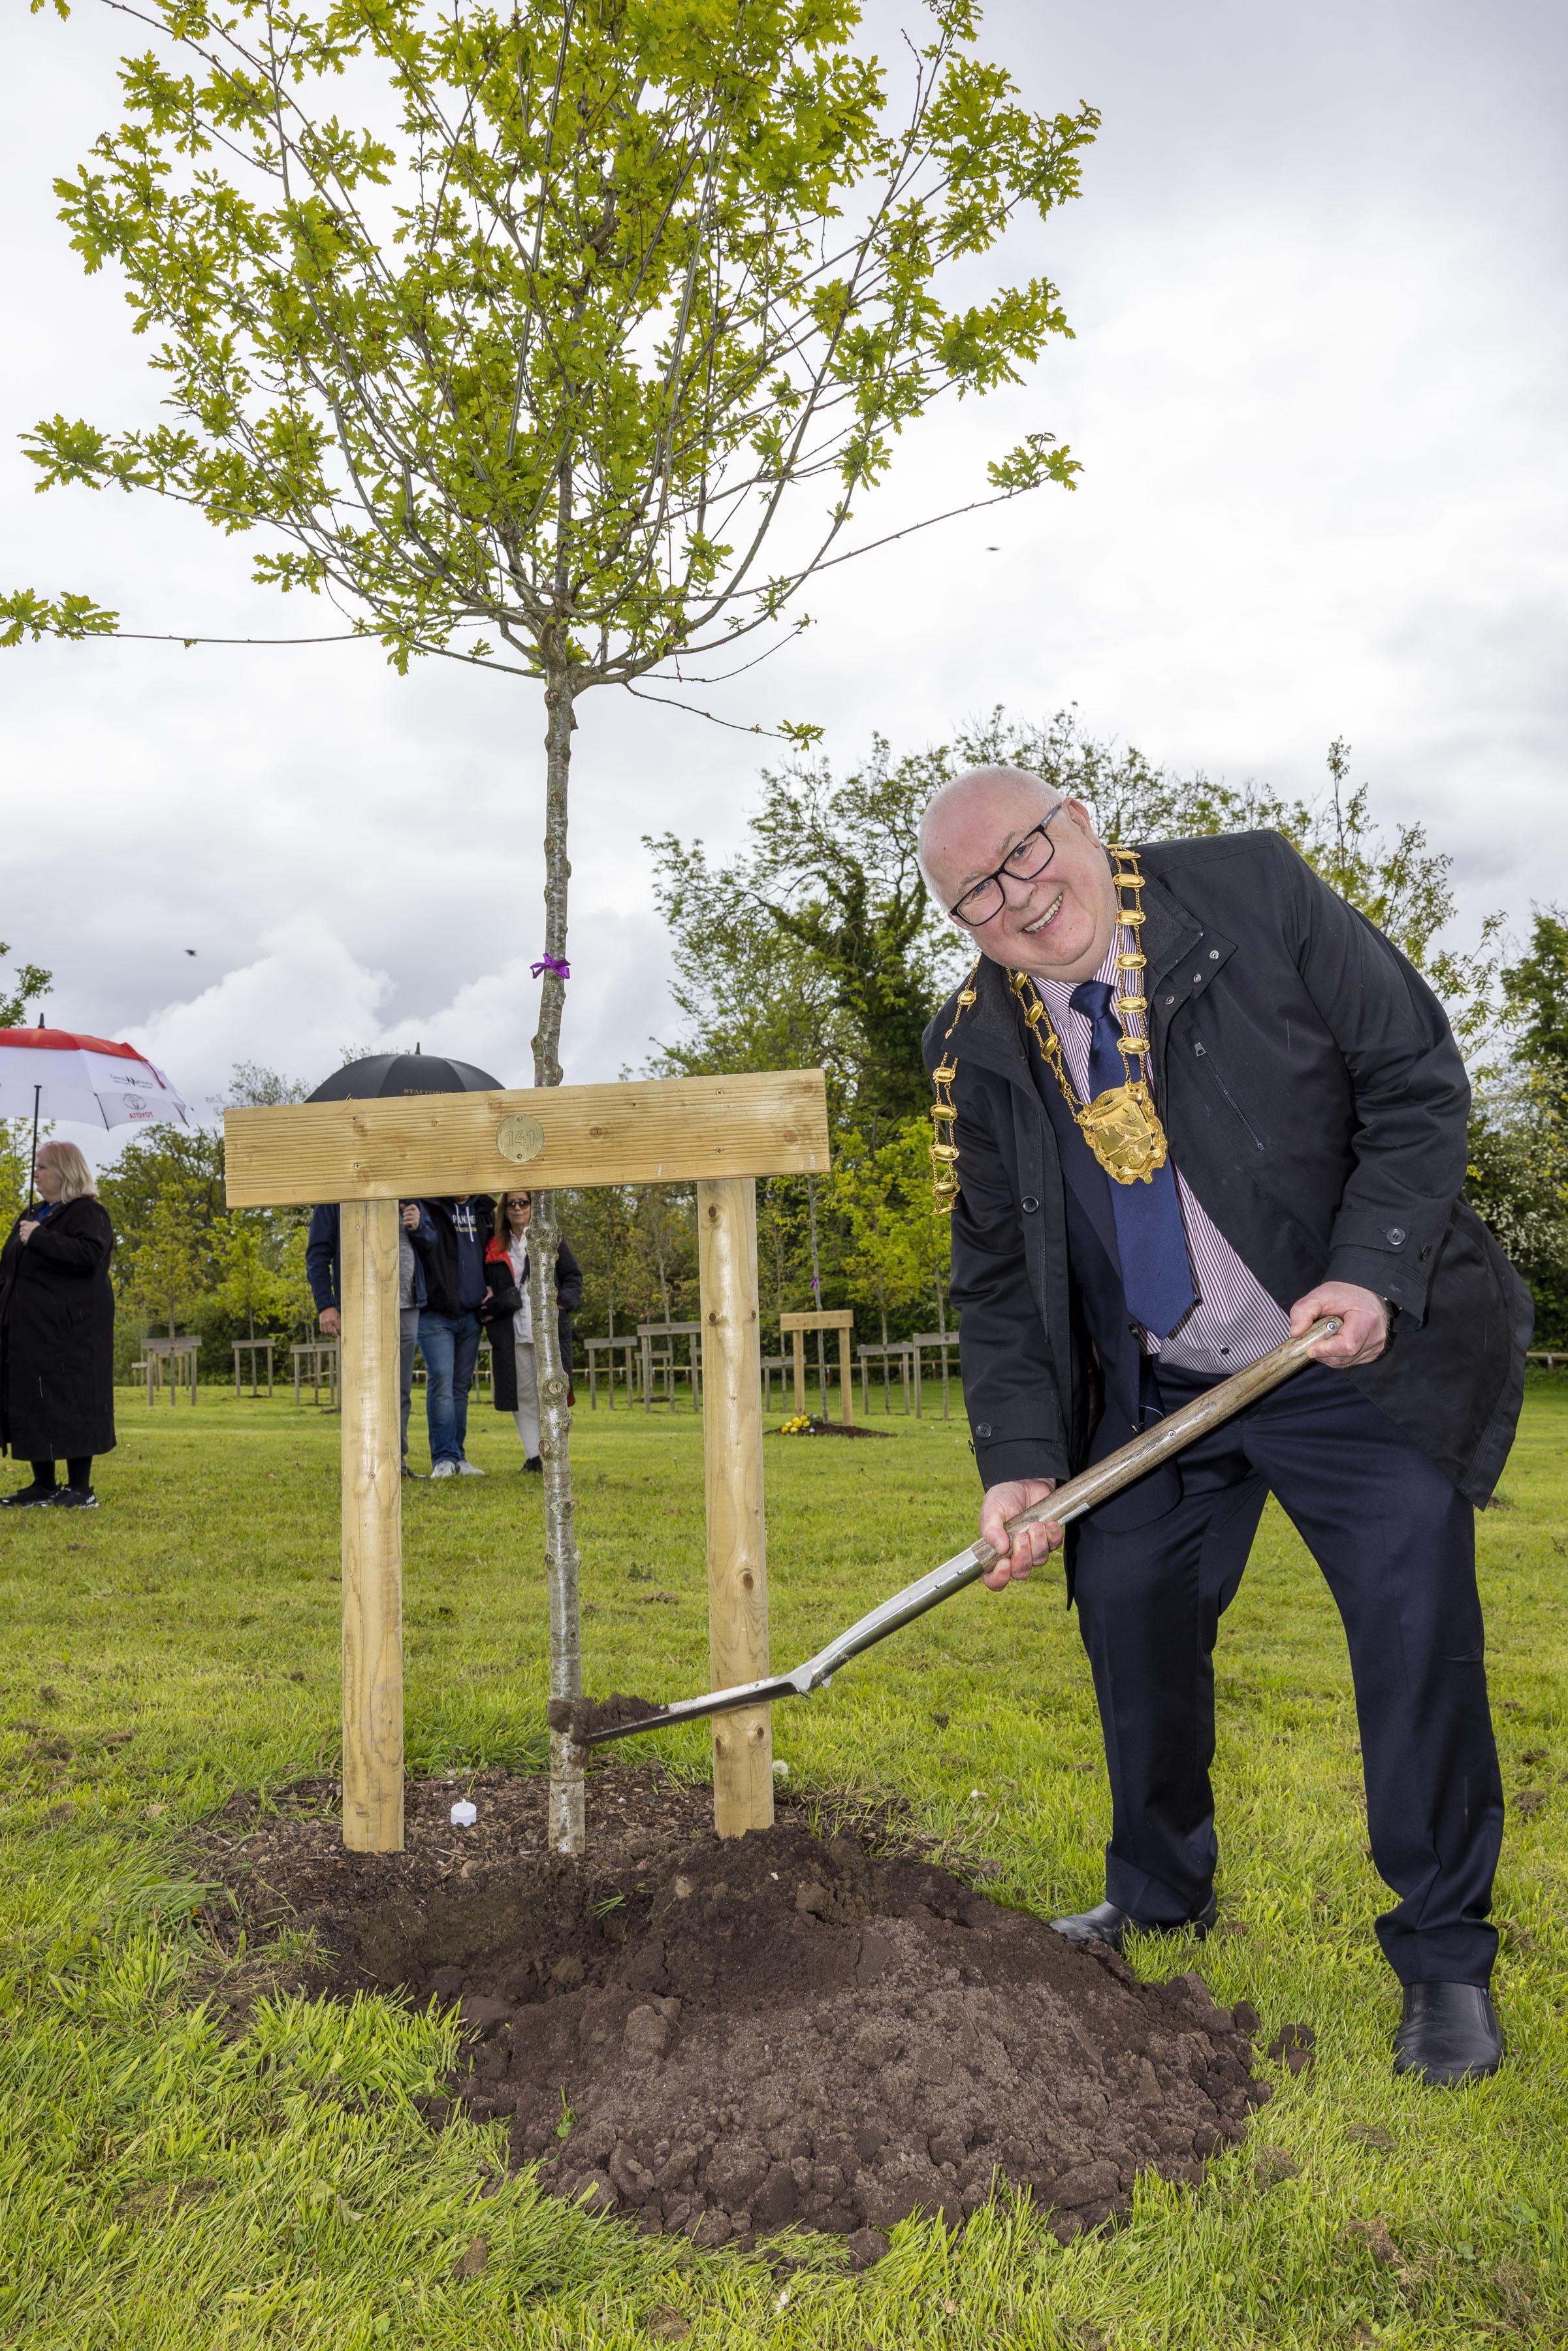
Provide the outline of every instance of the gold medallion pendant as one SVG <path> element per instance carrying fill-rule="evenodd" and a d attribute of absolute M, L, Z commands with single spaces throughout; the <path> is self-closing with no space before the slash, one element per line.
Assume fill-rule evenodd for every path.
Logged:
<path fill-rule="evenodd" d="M 1113 1180 L 1125 1186 L 1140 1180 L 1148 1182 L 1167 1159 L 1166 1139 L 1146 1083 L 1141 1080 L 1104 1092 L 1084 1107 L 1074 1106 L 1074 1116 L 1094 1156 Z"/>

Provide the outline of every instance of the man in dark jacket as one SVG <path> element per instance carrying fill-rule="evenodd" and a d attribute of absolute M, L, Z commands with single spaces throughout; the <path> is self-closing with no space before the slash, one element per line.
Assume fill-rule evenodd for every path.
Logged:
<path fill-rule="evenodd" d="M 419 1319 L 427 1301 L 423 1266 L 411 1238 L 421 1224 L 419 1204 L 402 1201 L 400 1205 L 400 1272 L 399 1284 L 401 1435 L 402 1475 L 412 1477 L 407 1459 L 407 1435 Z M 323 1336 L 340 1339 L 340 1209 L 339 1204 L 323 1204 L 312 1209 L 305 1259 L 307 1275 Z"/>
<path fill-rule="evenodd" d="M 1503 1814 L 1474 1573 L 1473 1509 L 1493 1490 L 1517 1421 L 1531 1318 L 1529 1295 L 1463 1198 L 1469 1085 L 1442 1008 L 1409 964 L 1272 833 L 1155 844 L 1111 862 L 1082 806 L 1017 770 L 981 769 L 946 785 L 927 810 L 921 842 L 927 880 L 979 953 L 975 972 L 926 1032 L 927 1059 L 955 1106 L 953 1266 L 967 1410 L 985 1492 L 980 1531 L 1003 1554 L 987 1582 L 998 1590 L 1063 1540 L 1050 1525 L 1007 1541 L 1003 1520 L 1147 1425 L 1324 1315 L 1342 1319 L 1307 1370 L 1088 1516 L 1068 1537 L 1069 1573 L 1101 1710 L 1114 1806 L 1103 1903 L 1056 1924 L 1075 1939 L 1213 1923 L 1213 1646 L 1270 1489 L 1312 1549 L 1343 1614 L 1356 1689 L 1373 1858 L 1399 1899 L 1376 1929 L 1405 1993 L 1395 2065 L 1442 2084 L 1494 2071 L 1504 2046 L 1487 1989 L 1497 1939 L 1487 1919 Z"/>
<path fill-rule="evenodd" d="M 494 1229 L 494 1200 L 488 1196 L 476 1195 L 420 1201 L 421 1217 L 411 1237 L 423 1270 L 427 1301 L 418 1321 L 419 1343 L 427 1372 L 427 1412 L 433 1479 L 485 1474 L 465 1456 L 467 1407 L 481 1334 L 479 1313 L 491 1288 L 484 1256 Z"/>

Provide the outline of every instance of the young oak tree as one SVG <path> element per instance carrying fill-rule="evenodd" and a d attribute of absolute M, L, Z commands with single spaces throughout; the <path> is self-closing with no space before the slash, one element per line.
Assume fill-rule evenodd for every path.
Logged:
<path fill-rule="evenodd" d="M 805 619 L 793 607 L 806 580 L 865 548 L 846 537 L 904 429 L 938 400 L 1012 382 L 1067 324 L 1047 277 L 994 285 L 981 266 L 1012 221 L 1072 197 L 1098 115 L 1030 112 L 1005 71 L 978 57 L 974 0 L 924 0 L 900 99 L 879 59 L 857 47 L 853 0 L 193 0 L 109 1 L 147 26 L 152 46 L 122 64 L 125 117 L 57 193 L 86 268 L 117 265 L 167 390 L 168 423 L 120 433 L 58 415 L 27 439 L 43 483 L 150 489 L 191 505 L 224 531 L 263 534 L 255 578 L 329 603 L 400 669 L 431 654 L 543 684 L 546 956 L 534 1052 L 536 1083 L 558 1084 L 568 945 L 568 783 L 577 702 L 591 688 L 664 677 L 685 694 L 747 667 Z M 580 1687 L 565 1377 L 554 1332 L 555 1207 L 537 1195 L 532 1266 L 544 1423 L 553 1695 Z M 131 633 L 88 594 L 0 596 L 1 637 Z M 1042 430 L 990 463 L 961 511 L 1073 477 L 1075 461 Z M 552 1750 L 551 1842 L 581 1850 L 582 1782 L 563 1739 Z"/>

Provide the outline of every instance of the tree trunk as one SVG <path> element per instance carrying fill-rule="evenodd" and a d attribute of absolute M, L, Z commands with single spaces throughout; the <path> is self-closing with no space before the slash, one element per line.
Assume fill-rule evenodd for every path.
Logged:
<path fill-rule="evenodd" d="M 549 1693 L 552 1698 L 576 1699 L 582 1695 L 579 1606 L 580 1556 L 576 1541 L 570 1452 L 569 1377 L 560 1353 L 555 1264 L 560 1238 L 553 1194 L 536 1190 L 529 1235 L 529 1284 L 540 1405 L 549 1628 Z M 571 677 L 563 644 L 546 648 L 547 774 L 545 850 L 545 955 L 565 962 L 568 934 L 568 827 L 570 738 L 575 726 Z M 580 1856 L 585 1844 L 583 1753 L 567 1732 L 550 1732 L 549 1844 L 553 1852 Z M 540 1017 L 533 1045 L 536 1086 L 559 1086 L 563 1077 L 559 1050 L 566 984 L 557 972 L 542 973 Z"/>

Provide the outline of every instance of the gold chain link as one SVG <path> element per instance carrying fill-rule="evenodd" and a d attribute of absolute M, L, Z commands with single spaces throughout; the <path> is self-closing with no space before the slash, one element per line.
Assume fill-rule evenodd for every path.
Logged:
<path fill-rule="evenodd" d="M 956 1060 L 946 1052 L 931 1074 L 936 1097 L 929 1110 L 935 1127 L 931 1150 L 936 1214 L 952 1214 L 959 1191 L 956 1171 L 958 1157 L 955 1131 L 957 1112 L 951 1096 L 951 1085 L 958 1071 Z M 954 1019 L 944 1037 L 945 1047 L 965 1009 L 977 999 L 974 983 L 981 960 L 977 957 L 958 994 Z"/>

